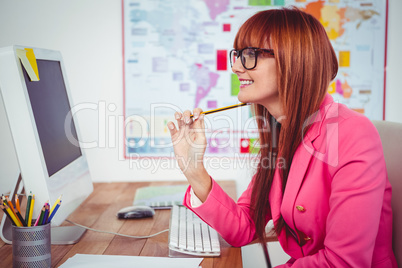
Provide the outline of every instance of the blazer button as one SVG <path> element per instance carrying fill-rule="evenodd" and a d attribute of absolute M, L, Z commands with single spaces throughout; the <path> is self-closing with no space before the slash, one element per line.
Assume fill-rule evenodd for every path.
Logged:
<path fill-rule="evenodd" d="M 296 206 L 296 209 L 301 212 L 305 212 L 307 210 L 302 206 Z"/>

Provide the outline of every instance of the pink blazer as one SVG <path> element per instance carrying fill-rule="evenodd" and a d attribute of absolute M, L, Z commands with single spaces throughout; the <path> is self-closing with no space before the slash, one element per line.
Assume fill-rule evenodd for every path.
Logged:
<path fill-rule="evenodd" d="M 392 249 L 392 231 L 391 186 L 388 181 L 381 143 L 378 133 L 372 123 L 365 117 L 333 101 L 331 96 L 327 95 L 323 102 L 302 142 L 295 153 L 284 194 L 281 193 L 281 183 L 278 172 L 275 176 L 269 197 L 271 209 L 266 220 L 277 219 L 281 213 L 287 223 L 294 232 L 294 236 L 284 230 L 279 234 L 278 238 L 285 252 L 292 257 L 283 267 L 388 267 L 398 267 Z M 241 196 L 236 204 L 213 179 L 212 189 L 206 201 L 198 208 L 191 208 L 189 188 L 184 199 L 184 204 L 211 226 L 230 244 L 237 247 L 246 245 L 256 238 L 250 201 L 253 179 L 246 191 Z"/>

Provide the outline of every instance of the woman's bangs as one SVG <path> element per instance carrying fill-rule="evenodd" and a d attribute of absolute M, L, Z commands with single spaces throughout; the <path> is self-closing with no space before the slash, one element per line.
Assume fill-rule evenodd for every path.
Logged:
<path fill-rule="evenodd" d="M 268 25 L 266 19 L 262 13 L 258 15 L 253 17 L 244 23 L 240 28 L 235 38 L 234 43 L 234 48 L 238 50 L 247 47 L 254 47 L 265 48 L 266 44 L 267 44 L 267 40 L 270 40 L 270 34 Z"/>

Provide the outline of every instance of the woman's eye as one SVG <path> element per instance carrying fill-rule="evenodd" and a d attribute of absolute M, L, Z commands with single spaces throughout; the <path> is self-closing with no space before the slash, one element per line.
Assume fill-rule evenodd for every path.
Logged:
<path fill-rule="evenodd" d="M 252 50 L 247 50 L 245 54 L 246 57 L 250 58 L 254 58 L 255 56 L 255 52 Z"/>

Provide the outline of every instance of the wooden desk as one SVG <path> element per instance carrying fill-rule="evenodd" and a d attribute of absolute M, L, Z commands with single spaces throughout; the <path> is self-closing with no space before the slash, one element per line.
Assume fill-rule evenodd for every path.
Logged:
<path fill-rule="evenodd" d="M 170 210 L 157 210 L 155 216 L 151 218 L 132 220 L 119 220 L 116 216 L 117 211 L 124 207 L 132 205 L 134 194 L 138 187 L 183 184 L 183 182 L 142 182 L 134 183 L 129 182 L 125 183 L 94 183 L 94 191 L 88 198 L 85 204 L 82 208 L 75 211 L 68 219 L 72 221 L 92 228 L 130 235 L 139 236 L 152 234 L 169 228 Z M 155 237 L 147 239 L 134 239 L 91 231 L 87 231 L 78 243 L 73 245 L 52 245 L 52 267 L 57 267 L 64 263 L 67 259 L 78 253 L 85 254 L 123 255 L 138 256 L 151 256 L 168 257 L 168 231 Z M 242 267 L 241 249 L 229 246 L 224 240 L 221 240 L 221 256 L 214 258 L 205 258 L 201 264 L 203 268 L 214 267 Z M 0 267 L 12 267 L 12 246 L 4 243 L 0 238 Z M 235 181 L 223 181 L 219 183 L 222 187 L 231 197 L 235 199 L 236 195 Z M 64 225 L 71 225 L 67 223 Z"/>

